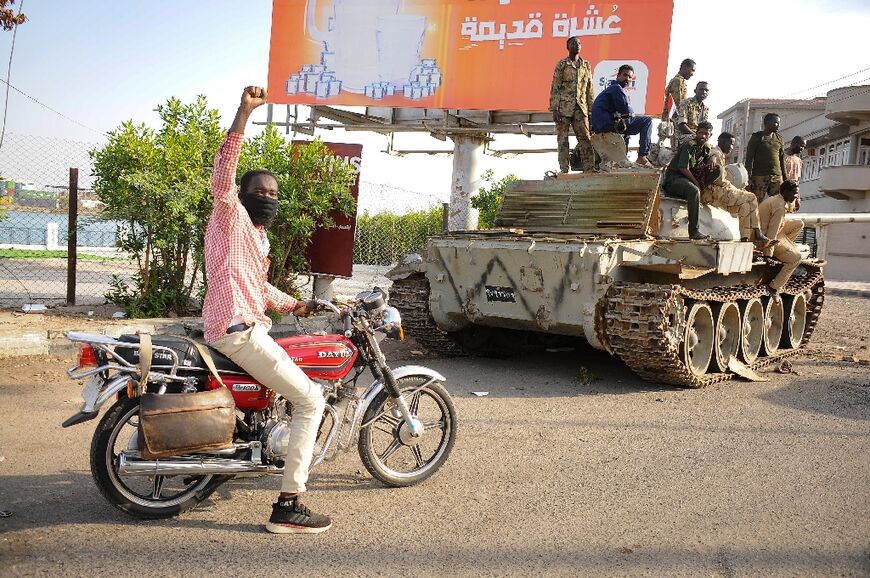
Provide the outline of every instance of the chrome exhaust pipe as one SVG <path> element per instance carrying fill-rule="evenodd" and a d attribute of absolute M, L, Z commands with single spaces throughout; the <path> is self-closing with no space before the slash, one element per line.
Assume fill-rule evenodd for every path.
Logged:
<path fill-rule="evenodd" d="M 119 456 L 118 474 L 122 475 L 137 476 L 145 476 L 162 475 L 166 476 L 183 475 L 189 475 L 196 476 L 200 475 L 253 473 L 260 474 L 280 473 L 282 469 L 275 466 L 262 464 L 247 460 L 241 460 L 198 457 L 164 459 L 166 460 L 146 460 L 130 459 L 123 451 Z"/>

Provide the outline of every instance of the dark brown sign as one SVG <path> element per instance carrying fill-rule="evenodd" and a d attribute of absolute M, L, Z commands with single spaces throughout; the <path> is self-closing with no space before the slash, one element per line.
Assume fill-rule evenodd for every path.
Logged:
<path fill-rule="evenodd" d="M 355 234 L 355 215 L 347 217 L 334 210 L 331 215 L 334 221 L 334 226 L 327 228 L 317 225 L 306 254 L 311 274 L 315 274 L 349 278 L 352 274 L 354 238 Z M 362 148 L 362 144 L 324 143 L 335 155 L 353 166 L 357 176 L 351 188 L 351 193 L 354 199 L 358 201 Z M 294 144 L 304 144 L 305 141 L 295 141 Z"/>

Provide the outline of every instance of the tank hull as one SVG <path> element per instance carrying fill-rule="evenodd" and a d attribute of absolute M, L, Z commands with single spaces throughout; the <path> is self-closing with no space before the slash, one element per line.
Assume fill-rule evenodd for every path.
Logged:
<path fill-rule="evenodd" d="M 596 348 L 607 349 L 606 343 L 600 339 L 601 303 L 613 282 L 658 279 L 662 282 L 685 280 L 700 273 L 738 277 L 752 271 L 752 246 L 748 243 L 731 242 L 703 245 L 680 241 L 666 242 L 647 240 L 622 241 L 613 239 L 600 240 L 550 236 L 497 237 L 468 234 L 433 237 L 428 242 L 424 260 L 416 270 L 425 274 L 430 286 L 430 312 L 436 324 L 447 332 L 458 331 L 470 324 L 582 337 Z"/>

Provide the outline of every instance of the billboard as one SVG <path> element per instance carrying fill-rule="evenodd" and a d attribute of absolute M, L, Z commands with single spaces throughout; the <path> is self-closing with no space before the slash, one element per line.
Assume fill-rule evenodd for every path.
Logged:
<path fill-rule="evenodd" d="M 310 273 L 350 278 L 352 274 L 354 240 L 355 232 L 355 216 L 347 217 L 335 210 L 331 214 L 335 224 L 328 229 L 318 224 L 313 234 L 306 252 Z M 326 147 L 336 156 L 354 167 L 356 176 L 350 191 L 354 200 L 358 200 L 362 149 L 362 144 L 325 143 Z M 294 141 L 293 145 L 304 144 L 308 141 Z"/>
<path fill-rule="evenodd" d="M 633 64 L 637 78 L 630 92 L 635 111 L 657 114 L 662 110 L 674 0 L 627 0 L 616 3 L 568 2 L 561 0 L 273 0 L 268 86 L 269 102 L 280 104 L 308 104 L 461 109 L 547 111 L 554 65 L 567 54 L 566 40 L 577 35 L 582 43 L 581 56 L 590 61 L 595 77 L 596 93 L 604 89 L 622 63 Z"/>

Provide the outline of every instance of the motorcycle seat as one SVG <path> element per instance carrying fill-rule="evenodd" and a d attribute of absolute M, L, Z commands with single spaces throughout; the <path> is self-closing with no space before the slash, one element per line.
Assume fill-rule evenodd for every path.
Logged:
<path fill-rule="evenodd" d="M 190 341 L 180 336 L 166 335 L 155 335 L 151 338 L 153 346 L 169 348 L 175 352 L 179 362 L 179 371 L 185 372 L 207 373 L 208 369 L 196 348 Z M 207 346 L 217 370 L 223 372 L 246 373 L 241 367 L 215 349 Z M 173 356 L 164 350 L 157 349 L 153 351 L 151 368 L 157 370 L 167 370 L 173 365 Z M 128 362 L 137 365 L 139 364 L 139 348 L 116 347 L 116 353 Z M 139 334 L 119 336 L 119 341 L 134 344 L 139 344 Z"/>
<path fill-rule="evenodd" d="M 229 358 L 224 355 L 213 347 L 206 345 L 212 357 L 216 369 L 220 372 L 222 371 L 238 373 L 247 373 L 244 369 L 239 366 Z"/>

